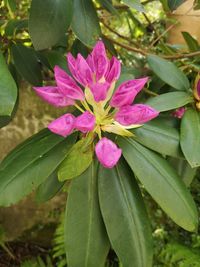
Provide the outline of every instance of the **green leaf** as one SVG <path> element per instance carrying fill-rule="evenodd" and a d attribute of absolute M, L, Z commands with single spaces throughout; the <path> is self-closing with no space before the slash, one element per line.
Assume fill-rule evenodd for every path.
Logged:
<path fill-rule="evenodd" d="M 57 51 L 49 51 L 44 55 L 46 56 L 49 63 L 53 70 L 56 65 L 60 66 L 60 67 L 68 72 L 69 72 L 67 65 L 67 63 L 66 59 L 63 54 Z"/>
<path fill-rule="evenodd" d="M 165 159 L 160 156 L 156 153 L 147 149 L 132 139 L 123 138 L 119 138 L 118 142 L 123 151 L 123 155 L 134 173 L 144 186 L 145 188 L 154 199 L 169 216 L 180 226 L 186 230 L 191 231 L 195 231 L 197 227 L 198 223 L 198 216 L 196 207 L 191 195 L 180 178 L 175 171 Z"/>
<path fill-rule="evenodd" d="M 182 153 L 180 149 L 179 138 L 179 133 L 177 129 L 169 126 L 166 122 L 166 120 L 162 118 L 159 118 L 145 124 L 141 127 L 137 128 L 132 131 L 136 136 L 134 137 L 136 141 L 137 141 L 143 145 L 161 154 L 176 157 L 183 157 Z"/>
<path fill-rule="evenodd" d="M 75 141 L 76 135 L 74 134 L 65 139 L 46 130 L 44 130 L 35 135 L 20 145 L 15 149 L 4 159 L 0 165 L 0 205 L 4 206 L 8 206 L 18 201 L 35 189 L 55 170 L 65 157 L 68 152 Z"/>
<path fill-rule="evenodd" d="M 185 157 L 193 169 L 194 168 L 200 166 L 200 113 L 196 110 L 192 109 L 188 109 L 185 113 L 181 121 L 181 131 L 180 142 L 182 150 L 185 156 Z"/>
<path fill-rule="evenodd" d="M 11 117 L 17 98 L 17 87 L 13 78 L 9 71 L 4 58 L 2 54 L 0 52 L 0 120 L 2 125 L 6 124 L 7 121 L 9 121 L 9 117 Z"/>
<path fill-rule="evenodd" d="M 145 12 L 145 10 L 143 6 L 140 1 L 141 0 L 123 0 L 123 2 L 131 8 L 136 9 L 136 10 L 141 12 Z"/>
<path fill-rule="evenodd" d="M 99 24 L 99 22 L 96 11 L 91 0 L 74 0 L 74 13 L 72 23 L 72 28 L 78 39 L 86 45 L 90 47 L 94 46 L 101 32 Z"/>
<path fill-rule="evenodd" d="M 100 206 L 109 238 L 112 246 L 124 267 L 136 266 L 139 267 L 152 267 L 152 241 L 150 224 L 140 191 L 134 176 L 129 167 L 123 159 L 112 169 L 108 169 L 101 167 L 99 171 L 99 182 L 98 180 Z"/>
<path fill-rule="evenodd" d="M 193 52 L 199 50 L 200 47 L 197 40 L 191 36 L 188 32 L 182 32 L 182 34 L 186 43 L 187 43 L 187 45 L 190 51 Z"/>
<path fill-rule="evenodd" d="M 70 25 L 73 13 L 73 9 L 72 0 L 32 0 L 30 11 L 29 26 L 30 35 L 34 46 L 38 50 L 46 49 L 53 46 L 57 44 L 64 35 Z"/>
<path fill-rule="evenodd" d="M 172 11 L 176 10 L 179 6 L 185 2 L 187 0 L 168 0 L 168 5 L 171 11 Z"/>
<path fill-rule="evenodd" d="M 58 172 L 58 177 L 59 181 L 63 181 L 74 178 L 78 176 L 84 172 L 90 165 L 92 161 L 93 157 L 93 148 L 91 145 L 87 146 L 85 146 L 87 140 L 86 138 L 77 142 L 71 149 L 68 155 L 59 167 Z"/>
<path fill-rule="evenodd" d="M 38 203 L 42 203 L 47 201 L 55 196 L 61 189 L 64 185 L 65 184 L 64 182 L 60 182 L 58 181 L 57 172 L 55 171 L 39 186 L 36 192 L 36 194 L 35 198 Z"/>
<path fill-rule="evenodd" d="M 38 86 L 42 85 L 42 76 L 41 71 L 35 51 L 31 48 L 29 48 L 21 44 L 16 44 L 11 47 L 11 50 L 16 68 L 23 78 L 33 85 Z"/>
<path fill-rule="evenodd" d="M 149 66 L 157 76 L 167 84 L 178 90 L 187 90 L 191 87 L 190 86 L 188 79 L 184 73 L 179 69 L 177 67 L 174 63 L 171 62 L 161 58 L 155 55 L 151 55 L 147 56 L 147 59 Z"/>
<path fill-rule="evenodd" d="M 188 93 L 184 92 L 171 92 L 163 94 L 153 97 L 147 100 L 146 104 L 147 104 L 156 109 L 156 110 L 161 112 L 170 110 L 185 106 L 186 104 L 194 102 L 194 100 L 192 96 Z"/>
<path fill-rule="evenodd" d="M 70 267 L 92 267 L 96 266 L 100 267 L 104 267 L 105 262 L 109 249 L 109 242 L 101 214 L 99 206 L 97 186 L 97 165 L 93 162 L 87 170 L 79 177 L 72 180 L 67 201 L 65 221 L 65 244 L 67 257 L 67 261 Z"/>
<path fill-rule="evenodd" d="M 5 30 L 5 35 L 8 36 L 12 36 L 19 32 L 21 30 L 28 27 L 28 21 L 25 19 L 21 20 L 17 19 L 12 19 L 11 21 L 10 19 L 6 25 Z"/>
<path fill-rule="evenodd" d="M 98 1 L 101 5 L 103 7 L 107 10 L 112 14 L 114 15 L 118 15 L 119 17 L 119 14 L 117 10 L 112 3 L 112 1 L 110 0 L 98 0 Z"/>

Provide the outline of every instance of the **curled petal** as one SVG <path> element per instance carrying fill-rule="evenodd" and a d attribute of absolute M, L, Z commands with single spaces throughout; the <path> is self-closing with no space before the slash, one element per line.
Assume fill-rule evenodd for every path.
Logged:
<path fill-rule="evenodd" d="M 106 81 L 110 83 L 111 83 L 119 79 L 121 71 L 121 64 L 119 60 L 115 57 L 112 57 L 112 58 L 109 63 L 109 66 L 107 72 L 105 76 Z"/>
<path fill-rule="evenodd" d="M 94 71 L 96 75 L 96 80 L 98 81 L 104 76 L 107 71 L 107 69 L 109 65 L 109 61 L 107 57 L 105 47 L 103 42 L 101 41 L 99 41 L 95 46 L 91 54 L 93 63 L 92 66 Z"/>
<path fill-rule="evenodd" d="M 185 107 L 181 107 L 177 109 L 171 114 L 175 117 L 181 119 L 183 116 L 186 110 Z"/>
<path fill-rule="evenodd" d="M 55 106 L 60 107 L 69 106 L 74 104 L 74 100 L 71 99 L 66 97 L 59 91 L 58 87 L 48 86 L 44 87 L 33 87 L 33 88 L 40 97 L 44 100 L 50 104 L 54 105 Z"/>
<path fill-rule="evenodd" d="M 76 118 L 75 124 L 75 128 L 80 131 L 84 133 L 88 132 L 93 130 L 95 126 L 95 116 L 91 113 L 88 111 L 85 112 Z"/>
<path fill-rule="evenodd" d="M 52 132 L 54 133 L 62 136 L 65 137 L 69 135 L 73 132 L 74 128 L 75 118 L 72 114 L 68 113 L 55 120 L 48 125 L 48 129 Z"/>
<path fill-rule="evenodd" d="M 97 143 L 95 149 L 96 155 L 101 164 L 106 168 L 113 168 L 117 163 L 121 156 L 122 152 L 122 150 L 121 149 L 117 147 L 117 145 L 110 140 L 104 137 Z"/>
<path fill-rule="evenodd" d="M 136 105 L 129 106 L 125 106 L 123 107 L 116 113 L 115 118 L 117 122 L 118 122 L 122 125 L 129 126 L 127 125 L 138 124 L 143 124 L 153 119 L 159 115 L 159 112 L 147 105 L 141 104 L 134 104 Z"/>
<path fill-rule="evenodd" d="M 84 100 L 84 94 L 80 87 L 79 87 L 76 83 L 67 73 L 58 66 L 55 66 L 54 70 L 56 82 L 59 89 L 62 93 L 64 95 L 72 99 L 79 100 Z"/>
<path fill-rule="evenodd" d="M 113 107 L 122 107 L 127 105 L 131 105 L 136 96 L 142 89 L 148 80 L 147 76 L 146 78 L 137 79 L 133 80 L 126 81 L 121 84 L 115 92 L 111 100 L 110 105 Z"/>
<path fill-rule="evenodd" d="M 99 102 L 105 100 L 107 96 L 108 91 L 110 87 L 110 84 L 106 82 L 104 83 L 96 83 L 90 86 L 90 89 L 93 95 L 96 102 Z"/>

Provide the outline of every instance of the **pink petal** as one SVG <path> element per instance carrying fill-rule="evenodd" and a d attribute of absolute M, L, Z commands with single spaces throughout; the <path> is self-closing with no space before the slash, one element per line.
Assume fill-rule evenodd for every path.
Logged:
<path fill-rule="evenodd" d="M 115 57 L 111 57 L 113 58 L 110 60 L 109 66 L 107 72 L 105 76 L 106 76 L 106 81 L 110 83 L 111 83 L 119 79 L 121 71 L 121 64 L 119 60 Z"/>
<path fill-rule="evenodd" d="M 110 84 L 106 82 L 104 83 L 96 83 L 90 86 L 91 91 L 93 94 L 95 101 L 97 102 L 105 100 L 107 96 L 107 93 L 110 87 Z"/>
<path fill-rule="evenodd" d="M 120 123 L 122 125 L 127 126 L 133 124 L 142 124 L 153 119 L 159 115 L 159 112 L 147 105 L 141 104 L 134 104 L 136 105 L 129 106 L 125 106 L 120 109 L 116 114 L 115 117 L 116 121 Z"/>
<path fill-rule="evenodd" d="M 137 79 L 133 80 L 126 81 L 121 84 L 115 92 L 111 100 L 110 105 L 113 107 L 120 107 L 132 104 L 133 101 L 138 93 L 141 91 L 145 84 L 148 80 L 147 76 L 146 78 Z"/>
<path fill-rule="evenodd" d="M 74 128 L 75 118 L 72 114 L 68 113 L 55 120 L 48 125 L 48 129 L 52 132 L 54 133 L 62 136 L 65 137 L 69 135 L 73 132 Z"/>
<path fill-rule="evenodd" d="M 104 137 L 97 143 L 95 149 L 96 155 L 101 164 L 106 168 L 113 168 L 117 163 L 121 156 L 122 152 L 122 150 L 121 149 L 117 147 L 117 145 L 110 140 Z"/>
<path fill-rule="evenodd" d="M 59 89 L 62 93 L 64 95 L 72 99 L 79 100 L 83 100 L 84 98 L 84 94 L 82 90 L 81 89 L 71 77 L 63 70 L 58 66 L 55 66 L 54 70 L 55 74 L 55 78 Z"/>
<path fill-rule="evenodd" d="M 200 78 L 197 83 L 197 89 L 196 87 L 198 97 L 200 98 Z"/>
<path fill-rule="evenodd" d="M 44 100 L 50 104 L 54 105 L 55 106 L 60 107 L 69 106 L 74 104 L 74 100 L 71 99 L 66 97 L 59 91 L 58 87 L 51 86 L 47 86 L 45 87 L 33 87 L 33 88 L 40 97 Z"/>
<path fill-rule="evenodd" d="M 96 81 L 98 81 L 104 76 L 107 71 L 107 69 L 109 65 L 109 61 L 107 57 L 105 47 L 103 42 L 102 41 L 98 41 L 93 50 L 91 54 L 93 63 L 92 65 L 95 73 L 96 75 Z"/>
<path fill-rule="evenodd" d="M 179 108 L 171 114 L 173 115 L 173 116 L 180 119 L 182 118 L 186 110 L 185 107 L 181 107 Z"/>
<path fill-rule="evenodd" d="M 75 124 L 75 128 L 80 131 L 84 133 L 88 132 L 93 130 L 95 126 L 95 116 L 91 113 L 88 111 L 85 112 L 76 118 Z"/>

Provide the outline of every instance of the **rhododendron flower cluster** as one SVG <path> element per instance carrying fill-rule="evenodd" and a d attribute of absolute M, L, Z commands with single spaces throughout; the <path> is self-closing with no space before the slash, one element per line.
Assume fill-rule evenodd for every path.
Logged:
<path fill-rule="evenodd" d="M 115 83 L 119 78 L 121 70 L 120 61 L 115 57 L 108 59 L 103 42 L 99 41 L 85 60 L 79 53 L 76 59 L 69 53 L 67 56 L 68 66 L 71 73 L 72 77 L 59 67 L 57 65 L 54 69 L 56 86 L 34 87 L 35 90 L 39 96 L 49 103 L 57 107 L 70 106 L 76 107 L 82 114 L 76 117 L 70 113 L 65 114 L 48 125 L 49 130 L 56 134 L 66 137 L 74 131 L 81 131 L 85 136 L 92 135 L 95 145 L 96 156 L 102 165 L 107 168 L 112 168 L 118 161 L 122 153 L 121 149 L 111 140 L 104 136 L 105 132 L 112 133 L 128 137 L 134 135 L 128 130 L 137 127 L 158 116 L 159 112 L 147 105 L 141 104 L 133 104 L 134 99 L 148 81 L 148 77 L 123 82 L 119 87 L 115 89 Z"/>

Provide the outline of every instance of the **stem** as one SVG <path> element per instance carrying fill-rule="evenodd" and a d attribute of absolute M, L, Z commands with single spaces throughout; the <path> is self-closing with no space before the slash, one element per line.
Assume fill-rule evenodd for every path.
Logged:
<path fill-rule="evenodd" d="M 84 112 L 85 112 L 78 104 L 74 104 L 75 107 L 83 113 Z"/>

